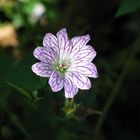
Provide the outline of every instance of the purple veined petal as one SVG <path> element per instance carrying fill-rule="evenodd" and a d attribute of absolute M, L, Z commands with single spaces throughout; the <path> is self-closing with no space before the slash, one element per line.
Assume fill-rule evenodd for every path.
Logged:
<path fill-rule="evenodd" d="M 58 43 L 60 48 L 64 48 L 65 46 L 65 44 L 69 38 L 68 37 L 67 30 L 64 28 L 62 29 L 61 30 L 57 32 Z"/>
<path fill-rule="evenodd" d="M 71 58 L 77 54 L 81 49 L 83 47 L 87 44 L 90 39 L 90 37 L 87 33 L 87 35 L 79 36 L 72 38 L 71 40 L 73 47 L 72 52 L 70 56 Z"/>
<path fill-rule="evenodd" d="M 77 94 L 78 90 L 77 86 L 67 77 L 65 77 L 64 89 L 65 93 L 65 97 L 68 98 L 72 98 Z"/>
<path fill-rule="evenodd" d="M 63 53 L 63 58 L 68 58 L 70 55 L 73 47 L 72 44 L 71 40 L 69 40 L 66 42 L 66 46 L 65 49 Z"/>
<path fill-rule="evenodd" d="M 61 29 L 57 34 L 58 41 L 60 50 L 60 58 L 63 58 L 61 59 L 65 58 L 69 53 L 70 55 L 70 53 L 72 49 L 72 43 L 68 37 L 66 29 L 64 28 L 65 29 Z"/>
<path fill-rule="evenodd" d="M 50 33 L 47 33 L 44 38 L 43 41 L 43 46 L 47 48 L 51 48 L 49 49 L 51 50 L 55 53 L 58 53 L 59 52 L 59 48 L 58 39 L 56 38 L 57 37 Z"/>
<path fill-rule="evenodd" d="M 33 54 L 36 58 L 43 62 L 46 62 L 51 63 L 55 60 L 56 56 L 56 55 L 53 51 L 48 48 L 42 47 L 38 47 L 34 50 Z"/>
<path fill-rule="evenodd" d="M 58 32 L 57 33 L 58 42 L 60 50 L 62 53 L 62 55 L 65 49 L 66 45 L 66 44 L 68 40 L 68 37 L 66 29 L 64 29 L 66 28 L 62 29 Z"/>
<path fill-rule="evenodd" d="M 85 89 L 90 89 L 91 87 L 91 83 L 89 79 L 87 78 L 88 77 L 78 72 L 74 71 L 75 72 L 71 72 L 67 73 L 67 74 L 69 78 L 69 80 L 70 78 L 72 82 L 80 89 L 87 90 Z"/>
<path fill-rule="evenodd" d="M 82 61 L 86 61 L 91 62 L 94 58 L 96 55 L 96 51 L 94 50 L 92 46 L 88 45 L 87 45 L 82 48 L 81 49 L 78 53 L 77 51 L 77 53 L 75 56 L 74 55 L 72 59 L 71 57 L 71 62 L 74 62 L 76 64 L 80 63 L 78 62 L 82 60 Z"/>
<path fill-rule="evenodd" d="M 85 75 L 86 76 L 94 78 L 97 78 L 98 76 L 98 74 L 96 66 L 92 63 L 88 63 L 88 64 L 81 66 L 76 66 L 70 69 L 73 71 L 76 71 Z"/>
<path fill-rule="evenodd" d="M 63 59 L 65 53 L 67 53 L 66 49 L 68 49 L 70 45 L 69 40 L 67 33 L 67 31 L 64 27 L 64 29 L 62 29 L 58 32 L 57 33 L 58 42 L 60 51 L 59 53 L 60 57 L 60 59 Z"/>
<path fill-rule="evenodd" d="M 74 60 L 69 61 L 71 62 L 70 68 L 69 66 L 68 70 L 72 71 L 70 70 L 74 67 L 80 66 L 84 66 L 87 65 L 90 61 L 83 59 L 78 59 L 74 61 Z"/>
<path fill-rule="evenodd" d="M 64 77 L 57 73 L 58 72 L 53 71 L 51 75 L 49 80 L 49 84 L 51 87 L 53 92 L 57 92 L 61 90 L 63 88 L 64 84 Z"/>
<path fill-rule="evenodd" d="M 83 66 L 88 64 L 89 62 L 90 61 L 86 61 L 81 59 L 77 59 L 76 61 L 71 61 L 71 67 L 68 69 L 70 69 L 77 66 Z"/>
<path fill-rule="evenodd" d="M 71 40 L 73 44 L 73 46 L 78 45 L 79 42 L 83 44 L 79 44 L 81 46 L 80 48 L 83 47 L 81 45 L 86 45 L 87 43 L 90 40 L 90 35 L 88 34 L 87 35 L 83 35 L 83 36 L 76 36 L 76 37 L 74 37 Z M 81 42 L 80 41 L 81 41 Z"/>
<path fill-rule="evenodd" d="M 40 76 L 43 77 L 50 77 L 50 76 L 52 72 L 52 67 L 49 63 L 39 62 L 37 64 L 36 62 L 33 66 L 32 64 L 32 70 L 35 74 Z"/>

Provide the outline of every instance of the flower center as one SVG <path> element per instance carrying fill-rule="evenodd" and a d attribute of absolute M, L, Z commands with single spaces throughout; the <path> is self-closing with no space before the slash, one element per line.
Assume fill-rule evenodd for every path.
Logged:
<path fill-rule="evenodd" d="M 56 63 L 55 63 L 54 67 L 55 65 L 55 68 L 59 73 L 64 74 L 70 66 L 70 62 L 67 60 L 62 60 L 64 61 L 59 61 Z"/>
<path fill-rule="evenodd" d="M 59 71 L 61 73 L 65 73 L 68 67 L 67 65 L 62 63 L 63 64 L 58 64 L 56 67 L 57 71 Z"/>

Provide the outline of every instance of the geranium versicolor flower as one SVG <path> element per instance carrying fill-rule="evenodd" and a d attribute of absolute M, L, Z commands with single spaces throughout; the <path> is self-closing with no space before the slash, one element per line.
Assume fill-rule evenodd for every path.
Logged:
<path fill-rule="evenodd" d="M 45 47 L 37 47 L 34 51 L 33 53 L 36 58 L 40 60 L 41 61 L 37 63 L 32 66 L 32 71 L 36 74 L 42 77 L 50 77 L 49 80 L 49 84 L 51 87 L 53 92 L 57 92 L 61 90 L 64 86 L 65 96 L 67 98 L 72 98 L 77 94 L 78 90 L 78 89 L 85 90 L 89 89 L 91 87 L 91 83 L 88 77 L 97 78 L 98 76 L 96 66 L 91 62 L 96 55 L 96 53 L 92 46 L 86 44 L 90 39 L 90 35 L 77 36 L 73 38 L 70 40 L 67 34 L 67 33 L 66 29 L 61 29 L 57 34 L 56 36 L 50 33 L 46 34 L 43 40 L 43 46 Z"/>

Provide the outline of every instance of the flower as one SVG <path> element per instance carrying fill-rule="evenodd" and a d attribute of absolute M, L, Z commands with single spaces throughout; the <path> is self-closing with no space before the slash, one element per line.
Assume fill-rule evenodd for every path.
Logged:
<path fill-rule="evenodd" d="M 65 96 L 67 98 L 72 98 L 77 94 L 78 90 L 78 89 L 85 90 L 90 89 L 91 87 L 91 83 L 88 77 L 97 78 L 98 76 L 96 67 L 92 62 L 93 58 L 97 55 L 94 49 L 90 45 L 86 45 L 89 40 L 90 40 L 90 36 L 88 35 L 78 36 L 74 37 L 70 40 L 67 34 L 67 33 L 66 29 L 61 29 L 57 34 L 56 36 L 50 33 L 46 34 L 43 40 L 43 46 L 45 47 L 38 47 L 34 50 L 33 54 L 40 62 L 37 63 L 32 66 L 32 71 L 36 74 L 42 77 L 49 77 L 49 85 L 50 85 L 53 92 L 57 92 L 61 90 L 64 86 Z"/>

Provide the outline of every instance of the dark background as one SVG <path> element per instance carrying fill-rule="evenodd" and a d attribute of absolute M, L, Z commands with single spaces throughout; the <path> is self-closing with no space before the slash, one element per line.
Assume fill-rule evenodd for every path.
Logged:
<path fill-rule="evenodd" d="M 140 95 L 139 91 L 140 81 L 140 17 L 140 11 L 138 6 L 140 2 L 137 0 L 132 1 L 128 0 L 125 2 L 117 0 L 66 0 L 37 0 L 21 1 L 7 0 L 0 4 L 0 32 L 2 36 L 6 31 L 1 32 L 2 28 L 8 24 L 12 24 L 15 30 L 13 34 L 16 34 L 16 39 L 18 43 L 11 44 L 9 40 L 14 36 L 9 37 L 10 39 L 6 40 L 6 45 L 0 42 L 0 140 L 25 140 L 29 139 L 38 140 L 54 140 L 93 140 L 97 139 L 102 140 L 140 140 Z M 97 67 L 99 76 L 98 79 L 91 79 L 92 83 L 92 88 L 88 91 L 79 91 L 75 98 L 75 103 L 81 105 L 75 111 L 70 118 L 67 118 L 63 109 L 65 106 L 65 99 L 63 91 L 62 91 L 57 94 L 52 92 L 48 84 L 48 79 L 37 77 L 31 70 L 31 66 L 38 61 L 33 57 L 32 53 L 35 48 L 42 45 L 42 40 L 46 32 L 50 32 L 54 34 L 62 28 L 66 28 L 70 37 L 86 34 L 90 34 L 91 38 L 89 44 L 91 44 L 97 52 L 97 56 L 93 61 Z M 32 15 L 32 8 L 40 1 L 44 6 L 46 11 L 37 21 L 33 22 L 30 20 Z M 124 3 L 128 7 L 123 9 L 123 3 Z M 122 8 L 121 14 L 117 14 L 121 8 Z"/>

